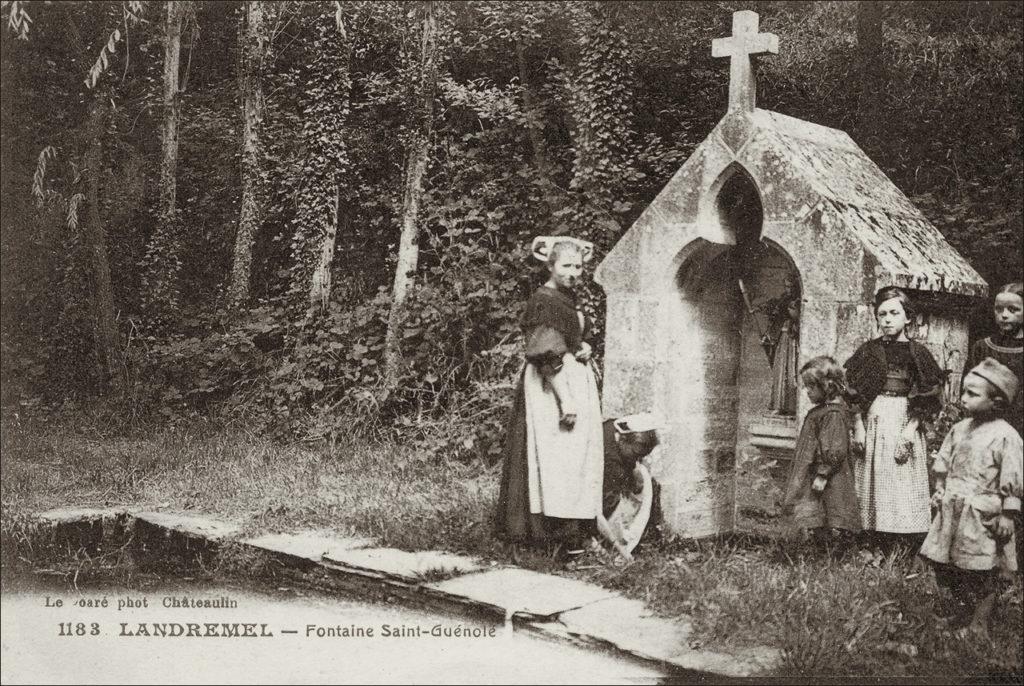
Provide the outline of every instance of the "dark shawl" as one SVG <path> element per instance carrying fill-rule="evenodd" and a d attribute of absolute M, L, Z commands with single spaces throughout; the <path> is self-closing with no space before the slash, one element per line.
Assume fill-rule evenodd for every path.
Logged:
<path fill-rule="evenodd" d="M 846 399 L 858 412 L 865 413 L 882 390 L 885 382 L 888 365 L 885 347 L 880 337 L 868 341 L 860 346 L 845 364 L 848 390 Z M 911 418 L 928 419 L 936 414 L 941 408 L 941 395 L 945 380 L 945 374 L 925 346 L 915 341 L 909 341 L 911 386 L 908 396 L 908 414 Z"/>
<path fill-rule="evenodd" d="M 546 377 L 560 370 L 562 357 L 567 352 L 576 352 L 581 347 L 583 332 L 579 322 L 575 300 L 570 294 L 541 285 L 534 293 L 528 302 L 521 318 L 521 324 L 526 341 L 525 351 L 526 359 L 538 365 Z"/>

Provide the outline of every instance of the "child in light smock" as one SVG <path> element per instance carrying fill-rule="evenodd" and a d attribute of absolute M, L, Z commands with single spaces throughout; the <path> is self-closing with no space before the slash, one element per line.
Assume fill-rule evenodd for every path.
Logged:
<path fill-rule="evenodd" d="M 1012 371 L 991 357 L 971 370 L 964 380 L 961 398 L 966 418 L 952 427 L 938 452 L 933 467 L 936 489 L 931 501 L 935 514 L 920 554 L 934 565 L 937 583 L 950 591 L 961 607 L 959 636 L 986 635 L 995 601 L 1000 570 L 1010 573 L 1018 569 L 1014 541 L 1014 517 L 1020 513 L 1024 464 L 1021 436 L 999 415 L 1000 411 L 1018 391 L 1019 381 Z"/>

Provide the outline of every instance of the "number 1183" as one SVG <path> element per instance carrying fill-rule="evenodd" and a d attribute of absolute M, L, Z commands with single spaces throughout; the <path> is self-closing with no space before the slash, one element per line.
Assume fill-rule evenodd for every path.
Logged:
<path fill-rule="evenodd" d="M 95 636 L 100 634 L 99 624 L 95 622 L 87 624 L 82 622 L 77 623 L 67 622 L 61 622 L 59 625 L 59 631 L 58 636 L 83 636 L 88 635 Z"/>

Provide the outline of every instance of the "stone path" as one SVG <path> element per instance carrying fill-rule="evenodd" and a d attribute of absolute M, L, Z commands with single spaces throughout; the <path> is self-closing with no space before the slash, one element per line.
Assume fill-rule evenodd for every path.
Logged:
<path fill-rule="evenodd" d="M 121 517 L 157 530 L 164 536 L 179 535 L 213 544 L 232 541 L 269 554 L 296 567 L 314 565 L 329 575 L 380 587 L 415 591 L 436 604 L 439 600 L 451 610 L 464 613 L 467 609 L 504 618 L 518 628 L 586 645 L 615 649 L 632 657 L 690 674 L 718 679 L 769 676 L 780 664 L 781 654 L 773 648 L 747 648 L 729 652 L 710 651 L 691 639 L 693 629 L 688 619 L 659 618 L 641 602 L 593 584 L 438 551 L 412 552 L 380 547 L 372 539 L 340 537 L 332 532 L 315 530 L 244 537 L 238 524 L 208 517 L 165 512 L 133 511 L 122 508 L 104 510 L 67 508 L 38 514 L 39 521 L 56 527 Z"/>

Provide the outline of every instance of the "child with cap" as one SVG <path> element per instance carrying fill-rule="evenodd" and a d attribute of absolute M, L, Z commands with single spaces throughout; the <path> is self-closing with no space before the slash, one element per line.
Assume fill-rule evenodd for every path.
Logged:
<path fill-rule="evenodd" d="M 920 554 L 933 564 L 938 585 L 949 590 L 962 609 L 971 612 L 970 620 L 956 634 L 962 638 L 972 635 L 986 637 L 995 601 L 999 571 L 1012 572 L 1018 569 L 1014 541 L 1014 518 L 1021 510 L 1023 460 L 1022 438 L 1007 422 L 999 417 L 1001 411 L 1018 390 L 1019 382 L 1011 370 L 992 358 L 986 358 L 965 376 L 960 398 L 967 418 L 952 426 L 938 452 L 933 467 L 936 489 L 932 499 L 934 515 Z M 958 619 L 967 619 L 964 612 Z"/>

